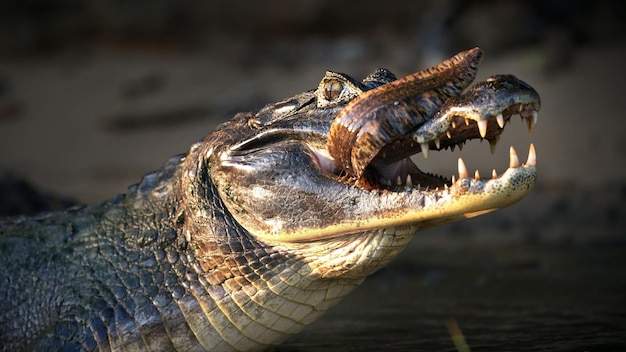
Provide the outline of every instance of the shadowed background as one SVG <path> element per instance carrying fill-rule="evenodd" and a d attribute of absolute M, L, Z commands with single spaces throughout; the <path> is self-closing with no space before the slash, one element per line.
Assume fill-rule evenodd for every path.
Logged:
<path fill-rule="evenodd" d="M 454 349 L 444 323 L 455 316 L 472 347 L 479 349 L 590 350 L 616 350 L 626 346 L 626 162 L 626 117 L 623 110 L 626 53 L 624 4 L 616 1 L 396 1 L 392 2 L 278 1 L 257 2 L 52 0 L 48 1 L 4 1 L 0 6 L 0 209 L 12 213 L 108 199 L 162 164 L 171 155 L 182 152 L 236 112 L 254 109 L 316 86 L 326 70 L 345 72 L 359 79 L 381 66 L 400 76 L 425 68 L 459 52 L 478 45 L 487 52 L 477 79 L 500 73 L 512 73 L 533 86 L 543 98 L 538 125 L 530 135 L 517 117 L 506 130 L 493 157 L 487 143 L 470 142 L 461 153 L 469 169 L 488 176 L 494 166 L 499 173 L 508 166 L 508 147 L 513 144 L 524 161 L 531 141 L 537 146 L 539 179 L 535 191 L 520 203 L 494 214 L 420 233 L 400 258 L 365 283 L 350 299 L 281 350 L 381 349 Z M 419 167 L 449 176 L 456 172 L 457 152 L 430 153 L 429 161 L 416 156 Z M 41 190 L 48 196 L 40 200 L 31 187 Z"/>

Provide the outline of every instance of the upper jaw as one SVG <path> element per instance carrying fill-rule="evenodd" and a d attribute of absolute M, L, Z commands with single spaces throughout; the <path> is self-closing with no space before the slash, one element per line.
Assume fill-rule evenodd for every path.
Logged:
<path fill-rule="evenodd" d="M 427 157 L 428 150 L 459 145 L 470 139 L 480 138 L 496 143 L 506 124 L 514 114 L 519 114 L 522 119 L 527 121 L 530 132 L 536 123 L 541 103 L 538 93 L 529 85 L 512 75 L 497 75 L 477 84 L 465 93 L 459 96 L 449 98 L 441 107 L 435 116 L 412 132 L 410 136 L 411 140 L 420 144 L 420 150 Z"/>
<path fill-rule="evenodd" d="M 366 188 L 404 189 L 406 186 L 428 188 L 446 187 L 452 185 L 452 180 L 419 170 L 409 157 L 419 152 L 427 159 L 431 150 L 438 151 L 444 149 L 454 150 L 457 146 L 461 149 L 466 142 L 473 139 L 488 140 L 493 153 L 502 133 L 512 116 L 517 115 L 527 122 L 529 132 L 537 122 L 541 102 L 538 94 L 531 86 L 511 75 L 497 75 L 478 83 L 462 94 L 448 98 L 431 118 L 422 123 L 407 129 L 405 134 L 389 137 L 388 130 L 379 133 L 388 133 L 380 139 L 390 139 L 369 160 L 359 177 L 352 176 L 356 185 Z M 315 149 L 313 153 L 320 167 L 335 174 L 345 174 L 346 170 L 341 168 L 340 164 L 326 149 Z M 385 130 L 380 119 L 366 125 L 369 129 L 363 128 L 360 132 L 377 138 L 378 129 Z M 534 167 L 534 147 L 528 160 Z M 459 178 L 463 178 L 464 172 L 459 172 Z M 509 165 L 517 165 L 512 160 Z"/>

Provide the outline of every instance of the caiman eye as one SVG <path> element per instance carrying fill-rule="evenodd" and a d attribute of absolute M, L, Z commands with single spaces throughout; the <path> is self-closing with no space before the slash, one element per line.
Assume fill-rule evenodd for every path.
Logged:
<path fill-rule="evenodd" d="M 336 79 L 331 79 L 324 83 L 324 97 L 328 100 L 330 101 L 335 100 L 339 98 L 344 87 L 342 82 Z"/>

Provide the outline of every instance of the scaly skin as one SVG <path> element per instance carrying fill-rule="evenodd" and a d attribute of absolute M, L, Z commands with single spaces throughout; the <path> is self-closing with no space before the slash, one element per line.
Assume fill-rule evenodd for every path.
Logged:
<path fill-rule="evenodd" d="M 103 202 L 30 218 L 12 218 L 0 222 L 0 344 L 3 351 L 59 350 L 192 351 L 259 350 L 281 342 L 301 330 L 358 285 L 368 275 L 390 262 L 418 230 L 482 214 L 515 202 L 530 190 L 536 178 L 534 148 L 523 166 L 512 151 L 510 168 L 489 180 L 471 178 L 459 160 L 459 179 L 453 182 L 423 173 L 406 156 L 446 148 L 483 136 L 494 144 L 511 114 L 519 113 L 533 125 L 540 99 L 531 87 L 511 76 L 496 76 L 464 92 L 472 80 L 482 53 L 474 48 L 430 69 L 398 80 L 388 71 L 379 69 L 360 83 L 343 74 L 328 72 L 317 88 L 250 113 L 239 114 L 192 147 L 186 155 L 171 158 L 159 171 L 148 174 L 125 194 Z M 359 128 L 341 129 L 351 124 Z"/>

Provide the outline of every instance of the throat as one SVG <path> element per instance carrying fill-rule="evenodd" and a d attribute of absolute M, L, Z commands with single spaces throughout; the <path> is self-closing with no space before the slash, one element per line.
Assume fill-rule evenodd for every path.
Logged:
<path fill-rule="evenodd" d="M 381 228 L 366 232 L 353 233 L 320 241 L 285 244 L 290 248 L 282 248 L 290 252 L 296 253 L 303 258 L 311 272 L 309 277 L 328 278 L 353 279 L 359 282 L 366 277 L 389 263 L 410 241 L 418 230 L 418 225 L 406 225 Z"/>

